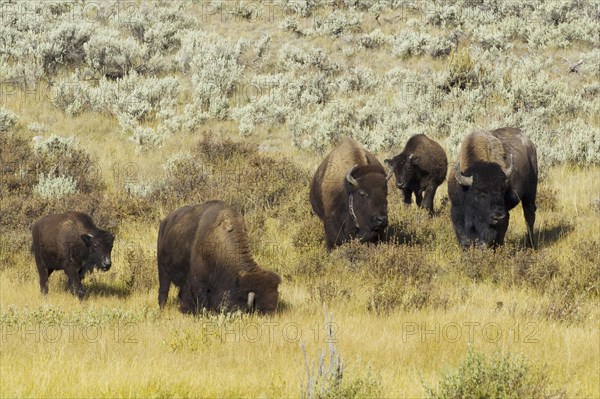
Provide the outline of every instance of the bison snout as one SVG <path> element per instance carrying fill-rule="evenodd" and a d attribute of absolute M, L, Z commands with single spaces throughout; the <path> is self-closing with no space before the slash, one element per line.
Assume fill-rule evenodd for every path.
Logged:
<path fill-rule="evenodd" d="M 494 212 L 490 217 L 490 224 L 491 226 L 495 226 L 497 225 L 505 219 L 507 215 L 506 212 Z"/>
<path fill-rule="evenodd" d="M 386 227 L 388 223 L 388 219 L 386 215 L 382 215 L 378 216 L 374 216 L 372 219 L 372 224 L 373 228 L 382 228 Z"/>
<path fill-rule="evenodd" d="M 110 259 L 105 259 L 101 264 L 101 269 L 104 271 L 108 271 L 111 267 L 112 263 Z"/>
<path fill-rule="evenodd" d="M 406 186 L 403 182 L 400 182 L 396 183 L 397 188 L 401 189 L 405 189 L 406 187 Z"/>

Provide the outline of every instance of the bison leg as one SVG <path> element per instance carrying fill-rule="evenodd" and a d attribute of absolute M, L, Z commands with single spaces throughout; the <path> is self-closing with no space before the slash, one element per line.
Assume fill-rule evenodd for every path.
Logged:
<path fill-rule="evenodd" d="M 421 207 L 423 198 L 422 193 L 423 192 L 419 189 L 418 189 L 413 193 L 415 193 L 415 197 L 417 206 Z"/>
<path fill-rule="evenodd" d="M 44 266 L 42 267 L 38 266 L 39 279 L 40 289 L 42 294 L 46 295 L 48 292 L 48 278 L 50 273 L 49 273 L 48 269 Z"/>
<path fill-rule="evenodd" d="M 434 198 L 436 191 L 437 187 L 433 187 L 429 186 L 425 191 L 424 204 L 423 203 L 424 208 L 428 210 L 430 215 L 433 215 L 433 206 Z"/>
<path fill-rule="evenodd" d="M 180 296 L 180 308 L 181 312 L 195 314 L 199 313 L 203 307 L 207 307 L 208 304 L 206 296 L 206 290 L 204 286 L 196 281 L 192 278 L 188 278 L 185 284 L 181 287 Z"/>
<path fill-rule="evenodd" d="M 344 233 L 340 227 L 334 222 L 333 218 L 329 218 L 325 220 L 324 225 L 326 240 L 326 246 L 328 250 L 332 250 L 334 246 L 343 244 L 342 243 L 346 238 Z"/>
<path fill-rule="evenodd" d="M 464 213 L 462 206 L 451 206 L 451 218 L 455 233 L 460 245 L 465 248 L 468 244 L 467 234 L 465 230 Z"/>
<path fill-rule="evenodd" d="M 67 264 L 64 268 L 66 275 L 67 273 L 69 288 L 72 293 L 77 295 L 80 300 L 83 300 L 85 293 L 77 270 L 74 265 Z"/>
<path fill-rule="evenodd" d="M 529 198 L 523 197 L 522 202 L 523 211 L 527 226 L 527 246 L 535 248 L 534 240 L 534 236 L 533 229 L 535 221 L 535 215 L 537 208 L 534 200 L 530 200 Z"/>
<path fill-rule="evenodd" d="M 36 254 L 35 261 L 39 276 L 39 282 L 41 293 L 45 295 L 48 293 L 48 278 L 52 270 L 49 271 L 42 258 Z"/>
<path fill-rule="evenodd" d="M 407 188 L 402 189 L 402 190 L 404 198 L 404 204 L 406 205 L 410 205 L 412 202 L 412 190 L 411 190 Z"/>
<path fill-rule="evenodd" d="M 167 301 L 171 282 L 169 276 L 159 267 L 159 281 L 158 300 L 159 308 L 162 309 L 165 305 Z M 181 294 L 182 289 L 180 289 L 180 298 Z"/>

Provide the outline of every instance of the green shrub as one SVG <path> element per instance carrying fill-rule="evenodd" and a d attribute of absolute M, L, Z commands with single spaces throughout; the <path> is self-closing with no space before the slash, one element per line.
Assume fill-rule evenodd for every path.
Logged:
<path fill-rule="evenodd" d="M 449 91 L 455 88 L 463 90 L 476 87 L 485 83 L 487 70 L 472 56 L 468 48 L 454 50 L 449 57 L 446 78 L 443 88 Z"/>
<path fill-rule="evenodd" d="M 565 397 L 565 392 L 550 392 L 549 383 L 545 370 L 534 366 L 524 358 L 510 353 L 504 354 L 496 353 L 491 358 L 470 348 L 465 359 L 455 372 L 446 373 L 436 388 L 425 386 L 426 395 L 431 398 L 447 399 L 462 398 L 518 398 L 542 399 L 550 396 L 557 397 Z"/>

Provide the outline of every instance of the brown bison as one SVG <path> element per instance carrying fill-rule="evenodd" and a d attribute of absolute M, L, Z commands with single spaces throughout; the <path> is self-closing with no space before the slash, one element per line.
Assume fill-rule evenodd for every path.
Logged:
<path fill-rule="evenodd" d="M 448 191 L 451 202 L 451 217 L 458 240 L 463 247 L 476 243 L 480 245 L 502 245 L 509 222 L 509 210 L 513 208 L 521 201 L 528 230 L 528 245 L 533 245 L 533 230 L 536 208 L 535 202 L 538 178 L 537 158 L 535 145 L 516 128 L 501 128 L 491 132 L 475 131 L 466 136 L 461 144 L 456 167 L 451 170 L 448 179 Z"/>
<path fill-rule="evenodd" d="M 372 154 L 367 151 L 356 141 L 346 137 L 323 161 L 315 172 L 310 191 L 310 199 L 312 208 L 322 221 L 324 225 L 327 249 L 331 249 L 354 236 L 365 242 L 380 240 L 388 222 L 387 213 L 387 180 L 391 177 L 391 173 L 386 176 L 383 166 Z"/>
<path fill-rule="evenodd" d="M 257 310 L 261 312 L 273 312 L 278 304 L 278 286 L 281 278 L 273 272 L 260 268 L 252 258 L 242 216 L 232 208 L 221 201 L 210 201 L 200 205 L 185 206 L 169 214 L 160 224 L 157 246 L 159 284 L 158 302 L 161 308 L 165 306 L 171 282 L 179 288 L 179 301 L 181 311 L 185 313 L 197 313 L 204 308 L 211 310 Z"/>
<path fill-rule="evenodd" d="M 111 253 L 113 245 L 114 237 L 110 232 L 97 228 L 89 215 L 78 212 L 67 212 L 62 214 L 53 214 L 42 217 L 32 226 L 32 243 L 31 250 L 34 255 L 39 275 L 40 288 L 43 295 L 48 293 L 48 277 L 55 270 L 63 270 L 68 277 L 70 290 L 78 295 L 79 299 L 84 298 L 84 291 L 81 281 L 87 272 L 92 271 L 95 266 L 106 272 L 111 266 Z"/>
<path fill-rule="evenodd" d="M 403 193 L 405 205 L 411 204 L 412 200 L 412 194 L 414 193 L 416 200 L 417 206 L 422 206 L 428 210 L 430 214 L 433 214 L 433 204 L 436 191 L 439 185 L 445 180 L 447 172 L 447 157 L 442 147 L 436 142 L 423 134 L 419 134 L 410 138 L 406 144 L 402 152 L 391 159 L 386 159 L 385 162 L 389 168 L 393 170 L 396 178 L 396 185 Z"/>

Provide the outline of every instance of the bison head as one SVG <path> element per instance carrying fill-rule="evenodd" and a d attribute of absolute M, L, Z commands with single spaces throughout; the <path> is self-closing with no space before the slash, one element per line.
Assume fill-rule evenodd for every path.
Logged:
<path fill-rule="evenodd" d="M 235 306 L 241 309 L 245 309 L 249 311 L 256 311 L 266 313 L 275 311 L 278 301 L 278 286 L 280 282 L 280 278 L 276 273 L 267 270 L 257 269 L 258 270 L 248 271 L 244 270 L 240 271 L 236 281 L 237 288 L 235 298 Z"/>
<path fill-rule="evenodd" d="M 496 163 L 475 163 L 462 174 L 460 170 L 460 164 L 458 161 L 455 171 L 456 180 L 461 187 L 462 195 L 462 205 L 464 221 L 463 230 L 458 232 L 460 242 L 463 248 L 474 244 L 487 246 L 501 244 L 508 226 L 509 215 L 506 209 L 505 196 L 508 189 L 508 178 L 512 170 L 512 165 L 506 170 Z"/>
<path fill-rule="evenodd" d="M 358 228 L 358 237 L 365 241 L 371 241 L 381 232 L 387 227 L 388 220 L 387 216 L 388 212 L 387 207 L 387 177 L 378 169 L 373 165 L 358 166 L 354 165 L 347 173 L 345 179 L 345 186 L 349 201 L 349 211 L 356 228 Z"/>
<path fill-rule="evenodd" d="M 420 161 L 419 157 L 412 154 L 407 154 L 403 152 L 391 159 L 387 159 L 384 161 L 389 168 L 393 171 L 396 179 L 396 186 L 400 189 L 405 189 L 415 177 L 417 167 Z"/>
<path fill-rule="evenodd" d="M 90 251 L 89 255 L 87 259 L 86 268 L 87 270 L 91 269 L 94 265 L 104 271 L 108 271 L 111 266 L 111 253 L 114 241 L 114 237 L 110 232 L 99 230 L 93 233 L 86 233 L 81 235 L 81 238 Z"/>

